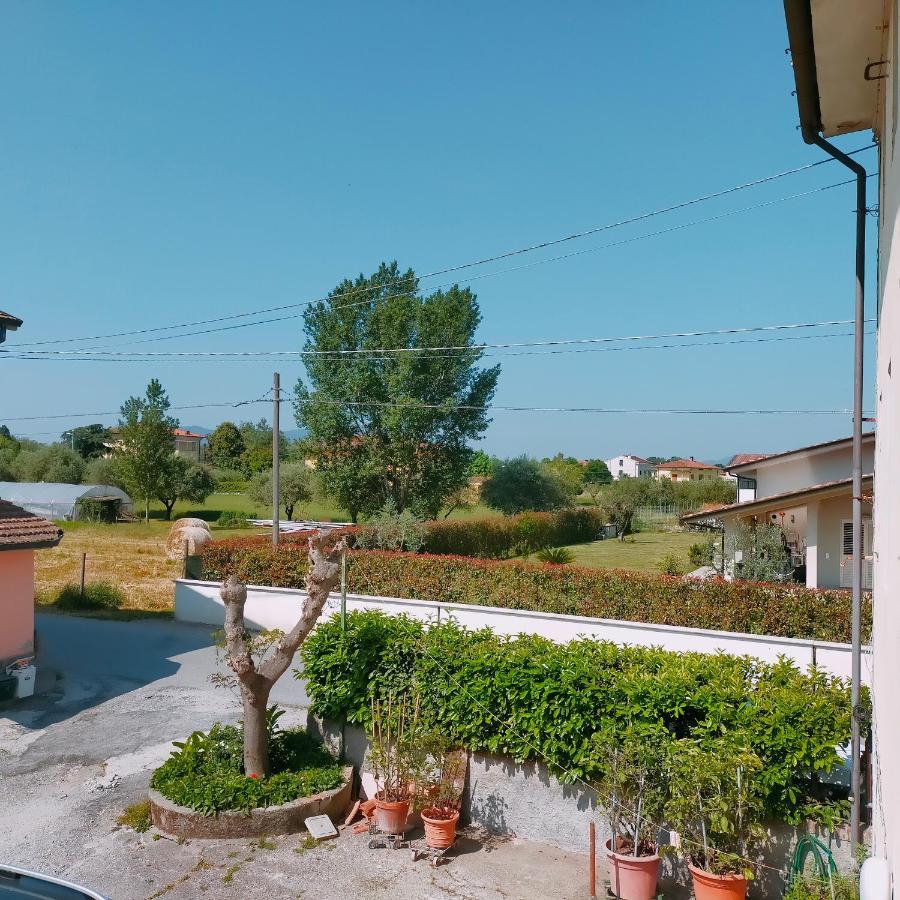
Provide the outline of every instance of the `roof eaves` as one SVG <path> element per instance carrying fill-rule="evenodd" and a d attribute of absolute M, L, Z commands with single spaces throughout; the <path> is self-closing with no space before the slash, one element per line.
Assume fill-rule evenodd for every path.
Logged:
<path fill-rule="evenodd" d="M 810 0 L 784 0 L 784 6 L 795 85 L 801 134 L 806 143 L 811 144 L 815 142 L 815 136 L 822 131 L 821 112 L 815 54 L 811 5 Z"/>

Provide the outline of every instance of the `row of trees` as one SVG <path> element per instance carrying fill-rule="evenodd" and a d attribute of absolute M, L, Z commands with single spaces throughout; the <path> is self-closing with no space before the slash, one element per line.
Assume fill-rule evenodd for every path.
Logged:
<path fill-rule="evenodd" d="M 494 463 L 493 471 L 481 488 L 481 498 L 484 503 L 506 514 L 513 514 L 531 510 L 547 511 L 571 505 L 582 492 L 586 492 L 594 504 L 603 508 L 621 536 L 630 533 L 638 509 L 673 504 L 683 510 L 700 507 L 704 503 L 727 503 L 735 501 L 735 484 L 721 479 L 691 482 L 678 482 L 648 478 L 608 480 L 602 483 L 587 481 L 584 475 L 580 482 L 571 463 L 558 456 L 541 462 L 523 456 Z M 572 460 L 583 471 L 587 468 Z"/>

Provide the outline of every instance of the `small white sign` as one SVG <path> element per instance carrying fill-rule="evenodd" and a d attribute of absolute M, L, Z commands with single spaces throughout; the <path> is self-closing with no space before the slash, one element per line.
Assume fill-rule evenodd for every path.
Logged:
<path fill-rule="evenodd" d="M 306 827 L 310 833 L 315 839 L 320 840 L 332 837 L 337 837 L 338 833 L 333 823 L 328 815 L 319 815 L 306 818 L 305 823 Z"/>

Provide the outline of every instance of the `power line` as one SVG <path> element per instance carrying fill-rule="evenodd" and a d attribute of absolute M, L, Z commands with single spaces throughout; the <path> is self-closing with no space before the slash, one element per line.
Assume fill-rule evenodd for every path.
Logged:
<path fill-rule="evenodd" d="M 832 162 L 829 157 L 771 175 L 674 204 L 594 227 L 565 236 L 548 240 L 426 273 L 417 277 L 417 281 L 424 279 L 457 272 L 569 242 L 608 230 L 629 225 L 758 186 Z M 210 324 L 276 312 L 372 291 L 371 287 L 353 289 L 333 295 L 250 311 L 190 322 L 98 335 L 22 343 L 17 346 L 35 346 L 96 340 L 147 334 L 157 334 L 161 332 Z M 782 199 L 792 199 L 843 185 L 850 182 L 843 182 Z M 849 152 L 848 156 L 861 153 L 876 146 L 872 144 Z M 248 324 L 266 324 L 284 319 L 274 319 Z M 776 200 L 759 206 L 769 205 L 782 201 Z M 391 281 L 404 281 L 404 275 Z"/>
<path fill-rule="evenodd" d="M 475 281 L 523 270 L 642 241 L 725 219 L 740 214 L 769 207 L 779 203 L 802 198 L 838 187 L 855 184 L 854 178 L 848 180 L 733 210 L 648 233 L 527 263 L 477 275 L 457 281 L 434 285 L 434 290 L 460 284 L 470 284 Z M 190 336 L 197 336 L 298 319 L 303 317 L 306 313 L 295 313 L 284 316 L 159 337 L 126 342 L 131 345 L 169 340 Z M 409 294 L 392 294 L 384 297 L 377 297 L 334 305 L 333 309 L 346 309 L 399 298 Z M 326 297 L 294 305 L 309 305 L 331 299 Z M 877 177 L 877 172 L 866 177 Z M 363 292 L 373 290 L 367 287 Z M 97 349 L 109 349 L 105 346 Z M 341 297 L 349 294 L 336 295 Z"/>
<path fill-rule="evenodd" d="M 280 402 L 307 405 L 315 402 L 338 406 L 407 409 L 426 409 L 513 412 L 618 414 L 663 415 L 744 415 L 753 416 L 776 415 L 806 416 L 825 415 L 847 415 L 851 412 L 846 409 L 774 409 L 668 408 L 570 407 L 453 404 L 434 404 L 414 402 L 368 401 L 351 401 L 326 398 L 294 399 L 284 398 Z M 2 417 L 4 422 L 16 422 L 111 416 L 120 414 L 120 410 L 114 410 L 18 417 Z M 237 408 L 241 406 L 272 402 L 268 397 L 236 402 L 214 402 L 168 407 L 174 411 L 221 407 Z"/>
<path fill-rule="evenodd" d="M 114 360 L 136 358 L 145 361 L 157 358 L 224 358 L 313 357 L 324 358 L 345 356 L 377 358 L 388 355 L 453 351 L 464 353 L 489 349 L 508 349 L 573 346 L 670 339 L 744 334 L 851 325 L 854 320 L 827 320 L 827 321 L 765 325 L 663 333 L 531 341 L 429 346 L 409 346 L 393 348 L 359 348 L 330 350 L 198 351 L 117 351 L 94 349 L 82 349 L 39 351 L 26 351 L 27 355 L 10 354 L 6 351 L 0 351 L 0 357 L 41 359 L 59 357 L 76 359 L 107 358 Z M 716 342 L 706 342 L 699 344 L 669 346 L 716 346 Z M 874 322 L 875 318 L 868 318 L 865 322 Z M 820 338 L 833 335 L 815 335 Z"/>

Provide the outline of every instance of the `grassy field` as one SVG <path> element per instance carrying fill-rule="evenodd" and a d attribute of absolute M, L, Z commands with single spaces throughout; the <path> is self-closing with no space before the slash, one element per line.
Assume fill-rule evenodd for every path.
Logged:
<path fill-rule="evenodd" d="M 110 581 L 125 593 L 124 618 L 138 611 L 161 614 L 172 612 L 174 591 L 171 581 L 181 574 L 181 563 L 167 560 L 164 551 L 165 541 L 172 523 L 164 519 L 164 507 L 155 503 L 151 508 L 151 521 L 110 525 L 76 522 L 61 522 L 65 535 L 58 547 L 36 553 L 36 603 L 51 611 L 62 587 L 79 582 L 82 553 L 86 554 L 86 581 Z M 259 509 L 245 494 L 212 494 L 204 504 L 178 503 L 171 518 L 196 517 L 212 522 L 213 539 L 268 534 L 267 528 L 219 529 L 213 525 L 223 511 L 232 510 L 256 518 L 267 518 L 271 512 Z M 347 521 L 346 512 L 328 502 L 314 501 L 295 511 L 295 516 L 322 521 Z M 450 518 L 469 518 L 494 514 L 487 507 L 477 507 L 453 512 Z"/>
<path fill-rule="evenodd" d="M 654 573 L 659 573 L 659 562 L 669 553 L 675 553 L 685 572 L 689 571 L 688 550 L 691 544 L 702 541 L 704 536 L 691 533 L 645 531 L 629 536 L 624 542 L 612 539 L 567 547 L 575 556 L 574 564 L 594 568 L 617 568 Z"/>

